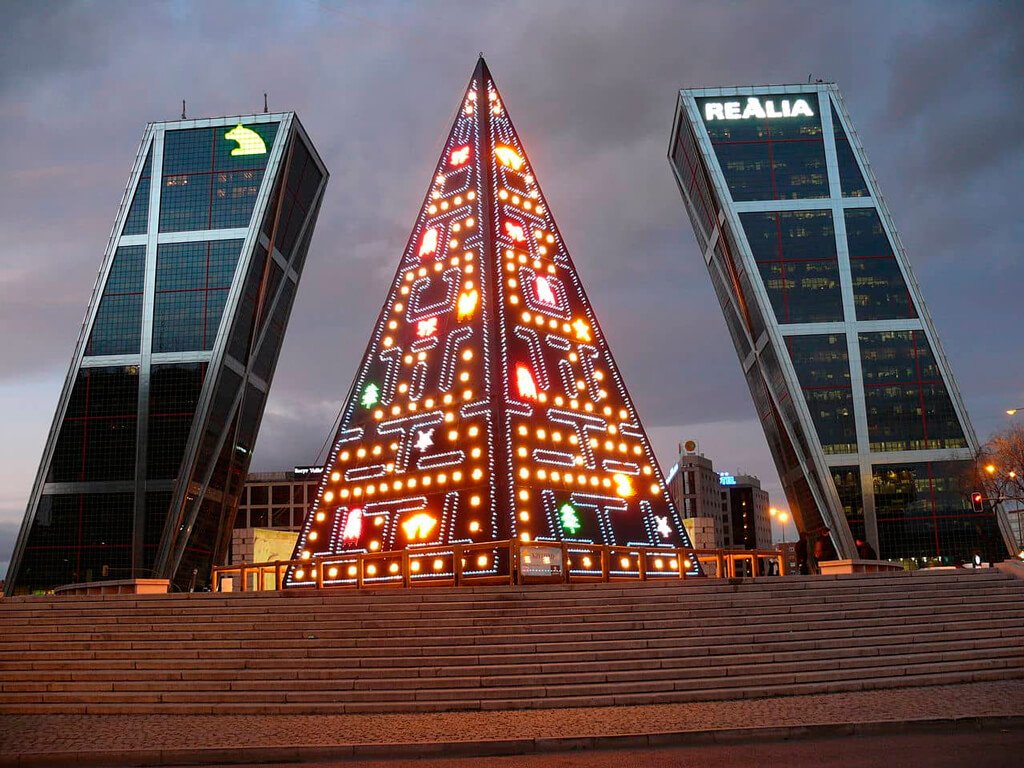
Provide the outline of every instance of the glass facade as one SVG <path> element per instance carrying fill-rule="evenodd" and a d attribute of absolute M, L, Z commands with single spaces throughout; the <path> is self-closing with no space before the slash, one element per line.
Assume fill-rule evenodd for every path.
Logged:
<path fill-rule="evenodd" d="M 831 211 L 793 211 L 789 212 L 752 213 L 741 214 L 741 222 L 777 321 L 781 323 L 795 323 L 841 321 L 843 316 L 835 235 Z"/>
<path fill-rule="evenodd" d="M 203 587 L 213 563 L 224 558 L 243 478 L 247 469 L 327 175 L 295 116 L 290 113 L 218 120 L 151 124 L 145 135 L 101 285 L 92 304 L 43 457 L 44 470 L 32 494 L 7 579 L 7 593 L 45 590 L 69 582 L 114 578 L 160 576 L 172 579 L 178 588 Z M 151 204 L 159 222 L 158 232 L 147 237 Z"/>
<path fill-rule="evenodd" d="M 976 554 L 999 560 L 1007 554 L 1009 527 L 993 513 L 973 514 L 964 481 L 978 446 L 919 294 L 835 85 L 823 83 L 781 87 L 682 90 L 668 157 L 712 279 L 798 527 L 808 532 L 828 530 L 840 556 L 856 557 L 855 539 L 867 540 L 882 557 L 946 563 L 966 561 Z"/>

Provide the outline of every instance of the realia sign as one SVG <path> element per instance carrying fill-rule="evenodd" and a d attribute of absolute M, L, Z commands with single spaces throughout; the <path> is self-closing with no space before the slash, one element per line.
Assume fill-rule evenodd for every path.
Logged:
<path fill-rule="evenodd" d="M 814 113 L 806 99 L 798 98 L 794 100 L 783 99 L 777 104 L 776 100 L 770 99 L 763 101 L 757 97 L 748 97 L 744 106 L 741 101 L 714 102 L 704 102 L 705 121 L 715 120 L 766 119 L 798 117 L 799 116 L 813 117 Z"/>

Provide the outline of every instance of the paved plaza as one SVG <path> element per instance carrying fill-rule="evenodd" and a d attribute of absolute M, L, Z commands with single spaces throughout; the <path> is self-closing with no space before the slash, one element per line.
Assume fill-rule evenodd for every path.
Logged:
<path fill-rule="evenodd" d="M 357 758 L 515 754 L 611 746 L 639 748 L 661 745 L 732 742 L 764 742 L 812 736 L 863 735 L 902 730 L 902 723 L 927 723 L 944 732 L 1007 729 L 1019 732 L 1024 722 L 1024 679 L 985 683 L 701 703 L 575 709 L 376 715 L 261 715 L 245 716 L 123 715 L 12 715 L 0 717 L 0 765 L 71 764 L 89 759 L 91 764 L 146 765 L 283 762 L 291 760 L 324 761 Z"/>

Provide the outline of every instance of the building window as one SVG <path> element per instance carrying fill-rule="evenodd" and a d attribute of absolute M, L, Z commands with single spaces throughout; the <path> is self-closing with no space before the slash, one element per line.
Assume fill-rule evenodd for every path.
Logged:
<path fill-rule="evenodd" d="M 798 212 L 748 213 L 739 215 L 751 250 L 777 319 L 781 323 L 795 323 L 843 321 L 843 314 L 834 228 L 831 211 L 800 211 Z"/>
<path fill-rule="evenodd" d="M 923 331 L 888 331 L 876 333 L 860 333 L 859 337 L 871 451 L 900 451 L 967 447 L 966 439 L 939 369 Z"/>
<path fill-rule="evenodd" d="M 857 452 L 857 437 L 846 338 L 844 334 L 786 336 L 786 344 L 809 411 L 824 452 L 828 454 Z"/>
<path fill-rule="evenodd" d="M 941 558 L 943 562 L 967 562 L 977 553 L 987 560 L 1002 560 L 1005 556 L 1005 549 L 996 525 L 995 516 L 990 512 L 974 513 L 971 508 L 966 485 L 973 464 L 969 461 L 874 465 L 873 482 L 879 541 L 879 555 L 883 558 Z"/>
<path fill-rule="evenodd" d="M 116 250 L 86 348 L 85 354 L 89 356 L 127 354 L 140 354 L 141 319 L 145 262 L 145 246 L 123 246 Z"/>
<path fill-rule="evenodd" d="M 705 124 L 720 166 L 734 201 L 770 200 L 830 197 L 820 117 L 817 113 L 817 94 L 801 94 L 787 97 L 793 99 L 804 97 L 812 106 L 815 115 L 774 119 L 764 118 L 705 120 Z M 697 99 L 701 115 L 707 116 L 705 105 L 710 102 L 722 102 L 722 98 Z"/>
<path fill-rule="evenodd" d="M 165 244 L 158 247 L 155 303 L 153 327 L 153 352 L 210 350 L 213 346 L 241 250 L 243 240 L 223 240 Z"/>
<path fill-rule="evenodd" d="M 278 127 L 277 123 L 263 123 L 246 126 L 261 136 L 268 151 L 260 154 L 231 155 L 237 144 L 223 136 L 231 127 L 204 128 L 165 132 L 162 186 L 159 221 L 159 232 L 168 232 L 243 227 L 248 225 L 262 182 L 267 161 Z"/>
<path fill-rule="evenodd" d="M 844 211 L 857 320 L 905 319 L 917 317 L 912 298 L 877 211 L 873 208 L 857 208 Z"/>

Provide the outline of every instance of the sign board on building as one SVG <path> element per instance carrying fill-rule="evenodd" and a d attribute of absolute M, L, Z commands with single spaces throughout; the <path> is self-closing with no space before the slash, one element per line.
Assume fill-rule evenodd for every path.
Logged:
<path fill-rule="evenodd" d="M 813 117 L 814 113 L 807 99 L 803 98 L 774 100 L 768 99 L 762 101 L 758 96 L 747 97 L 745 104 L 741 101 L 703 102 L 705 121 L 720 120 L 763 119 L 788 118 L 802 116 Z"/>
<path fill-rule="evenodd" d="M 297 466 L 293 468 L 293 474 L 300 476 L 318 474 L 322 474 L 324 467 L 322 466 Z"/>

